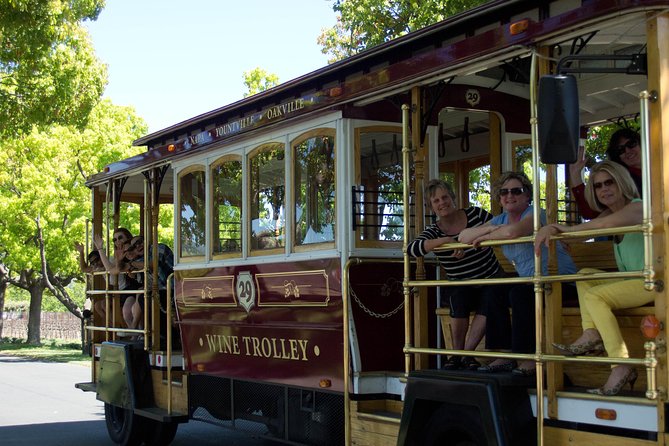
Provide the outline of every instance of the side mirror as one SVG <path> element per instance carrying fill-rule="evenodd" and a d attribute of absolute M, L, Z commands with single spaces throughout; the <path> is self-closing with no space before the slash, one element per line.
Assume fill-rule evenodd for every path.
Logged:
<path fill-rule="evenodd" d="M 547 164 L 553 164 L 574 163 L 577 158 L 580 132 L 578 96 L 576 80 L 572 75 L 548 75 L 541 78 L 539 83 L 538 98 L 538 128 L 539 148 L 541 161 Z"/>

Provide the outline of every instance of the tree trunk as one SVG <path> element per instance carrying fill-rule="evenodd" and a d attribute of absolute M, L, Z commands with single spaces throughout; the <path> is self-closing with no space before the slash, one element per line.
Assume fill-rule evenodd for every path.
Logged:
<path fill-rule="evenodd" d="M 7 282 L 3 280 L 2 281 L 2 277 L 0 277 L 0 338 L 2 338 L 3 327 L 4 315 L 4 311 L 5 295 L 7 287 Z"/>
<path fill-rule="evenodd" d="M 44 289 L 42 281 L 38 281 L 36 284 L 32 284 L 29 289 L 30 295 L 31 297 L 29 311 L 28 326 L 27 343 L 33 345 L 41 345 L 41 339 L 40 327 L 41 319 L 41 307 Z"/>
<path fill-rule="evenodd" d="M 4 315 L 4 308 L 6 291 L 9 281 L 9 271 L 5 264 L 0 263 L 0 338 L 2 338 L 3 327 Z"/>

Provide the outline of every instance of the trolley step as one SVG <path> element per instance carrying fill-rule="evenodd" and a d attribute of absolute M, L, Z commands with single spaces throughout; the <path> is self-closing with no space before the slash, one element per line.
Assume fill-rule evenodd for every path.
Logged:
<path fill-rule="evenodd" d="M 97 384 L 94 382 L 83 382 L 81 383 L 75 383 L 75 388 L 77 388 L 85 392 L 96 392 L 97 390 Z"/>
<path fill-rule="evenodd" d="M 172 422 L 182 423 L 190 421 L 188 415 L 178 412 L 172 412 L 170 415 L 165 409 L 158 407 L 146 407 L 142 408 L 136 408 L 134 411 L 135 414 L 143 417 L 155 420 L 161 422 Z"/>

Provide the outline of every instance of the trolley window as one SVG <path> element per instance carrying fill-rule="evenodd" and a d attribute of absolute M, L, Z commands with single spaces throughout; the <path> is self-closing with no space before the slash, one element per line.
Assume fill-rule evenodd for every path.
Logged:
<path fill-rule="evenodd" d="M 250 156 L 250 210 L 251 216 L 250 241 L 251 251 L 262 251 L 263 255 L 275 250 L 278 254 L 285 245 L 285 145 L 281 143 L 269 143 L 258 147 Z"/>
<path fill-rule="evenodd" d="M 357 244 L 365 246 L 374 246 L 381 242 L 400 242 L 403 236 L 403 199 L 401 146 L 402 136 L 400 127 L 379 127 L 356 128 L 357 184 L 354 190 L 354 221 L 357 238 Z"/>
<path fill-rule="evenodd" d="M 240 257 L 242 250 L 242 164 L 239 156 L 226 156 L 213 163 L 211 167 L 211 177 L 213 202 L 212 247 L 212 256 L 216 258 L 221 257 Z"/>
<path fill-rule="evenodd" d="M 206 212 L 205 181 L 205 173 L 204 166 L 193 166 L 179 173 L 179 256 L 183 259 L 201 260 L 205 254 Z"/>
<path fill-rule="evenodd" d="M 294 154 L 295 188 L 295 243 L 296 247 L 312 244 L 334 242 L 335 218 L 335 154 L 334 129 L 319 129 L 308 133 L 295 140 L 293 144 Z"/>

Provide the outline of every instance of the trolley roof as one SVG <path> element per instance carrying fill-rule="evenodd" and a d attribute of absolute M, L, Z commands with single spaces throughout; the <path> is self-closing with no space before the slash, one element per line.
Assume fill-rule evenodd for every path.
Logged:
<path fill-rule="evenodd" d="M 93 185 L 166 163 L 224 141 L 233 141 L 263 129 L 328 111 L 367 106 L 385 97 L 406 95 L 412 86 L 433 84 L 446 80 L 453 84 L 486 86 L 527 98 L 527 82 L 521 75 L 530 68 L 521 59 L 538 43 L 575 41 L 588 35 L 587 47 L 594 53 L 600 45 L 622 49 L 640 47 L 645 44 L 645 23 L 647 11 L 669 8 L 669 1 L 622 1 L 598 0 L 582 1 L 496 0 L 469 11 L 380 45 L 252 96 L 192 118 L 136 140 L 134 146 L 147 146 L 147 152 L 109 165 L 104 171 L 90 178 L 88 184 Z M 580 105 L 592 123 L 598 119 L 598 111 L 602 108 L 636 106 L 636 94 L 645 88 L 645 77 L 635 76 L 623 87 L 607 88 L 607 83 L 594 77 L 579 87 L 582 96 L 588 99 Z M 510 61 L 511 71 L 498 72 L 501 60 Z M 597 28 L 605 19 L 616 18 L 603 32 Z M 512 27 L 513 23 L 525 23 L 516 34 Z"/>

